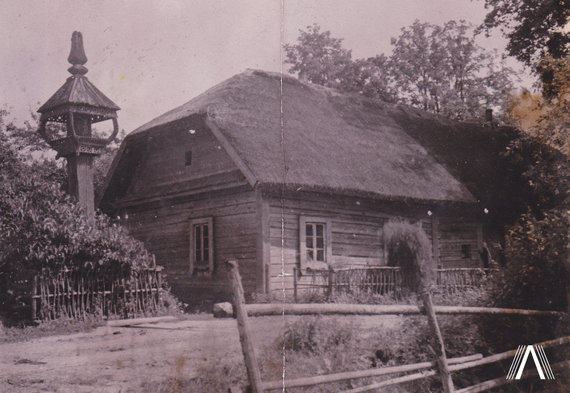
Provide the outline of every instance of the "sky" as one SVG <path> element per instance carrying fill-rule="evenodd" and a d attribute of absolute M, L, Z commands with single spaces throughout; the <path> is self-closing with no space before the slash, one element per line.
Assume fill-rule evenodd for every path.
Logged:
<path fill-rule="evenodd" d="M 334 37 L 344 38 L 344 47 L 352 50 L 354 59 L 391 52 L 390 39 L 399 35 L 400 29 L 413 23 L 415 19 L 440 24 L 452 19 L 463 19 L 475 25 L 481 23 L 486 13 L 482 0 L 191 0 L 0 0 L 0 73 L 0 108 L 9 109 L 11 119 L 18 124 L 25 120 L 61 86 L 69 75 L 67 71 L 71 35 L 74 30 L 82 31 L 86 55 L 89 80 L 120 107 L 119 126 L 128 132 L 167 111 L 183 104 L 214 85 L 249 68 L 287 72 L 288 66 L 282 64 L 282 43 L 294 43 L 300 30 L 316 22 L 324 30 L 330 30 Z M 503 51 L 506 41 L 496 31 L 490 38 L 480 37 L 479 44 L 485 48 Z M 521 68 L 513 59 L 510 64 Z"/>

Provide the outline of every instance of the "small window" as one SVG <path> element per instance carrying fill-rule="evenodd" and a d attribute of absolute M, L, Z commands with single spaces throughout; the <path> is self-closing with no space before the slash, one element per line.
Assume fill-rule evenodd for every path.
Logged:
<path fill-rule="evenodd" d="M 464 245 L 461 245 L 461 254 L 463 259 L 471 259 L 471 246 L 466 244 L 462 244 Z"/>
<path fill-rule="evenodd" d="M 330 236 L 331 225 L 330 220 L 324 218 L 306 217 L 302 216 L 300 219 L 300 258 L 301 268 L 305 269 L 309 267 L 314 269 L 325 268 L 331 261 L 331 234 Z"/>
<path fill-rule="evenodd" d="M 325 262 L 325 240 L 324 233 L 326 224 L 322 223 L 314 223 L 313 222 L 305 224 L 306 255 L 307 261 L 316 261 Z"/>
<path fill-rule="evenodd" d="M 190 166 L 192 163 L 192 151 L 187 151 L 185 154 L 185 166 Z"/>
<path fill-rule="evenodd" d="M 195 219 L 190 221 L 190 268 L 191 274 L 199 272 L 212 273 L 214 268 L 213 259 L 213 219 L 211 218 Z"/>

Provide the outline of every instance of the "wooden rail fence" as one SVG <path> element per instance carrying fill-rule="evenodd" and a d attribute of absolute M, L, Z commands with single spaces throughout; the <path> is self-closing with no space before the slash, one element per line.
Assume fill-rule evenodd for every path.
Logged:
<path fill-rule="evenodd" d="M 386 306 L 382 305 L 310 304 L 245 304 L 241 279 L 236 261 L 228 261 L 230 277 L 233 293 L 233 303 L 237 320 L 239 335 L 251 390 L 254 393 L 260 393 L 297 387 L 307 387 L 326 383 L 417 371 L 421 372 L 409 374 L 359 387 L 343 393 L 366 392 L 384 387 L 439 375 L 445 392 L 468 393 L 483 392 L 510 382 L 504 376 L 458 390 L 454 388 L 451 373 L 501 361 L 515 356 L 517 351 L 513 350 L 485 357 L 479 354 L 449 359 L 445 358 L 445 350 L 435 315 L 436 313 L 459 314 L 497 314 L 559 317 L 567 314 L 562 312 L 552 311 L 508 309 L 475 307 L 451 307 L 433 306 L 428 290 L 422 293 L 428 319 L 435 329 L 432 330 L 437 334 L 441 353 L 436 353 L 434 362 L 427 362 L 374 369 L 347 372 L 273 381 L 262 381 L 247 316 L 262 316 L 292 314 L 298 315 L 313 314 L 377 315 L 390 314 L 417 314 L 422 312 L 418 306 L 404 305 Z M 570 344 L 570 335 L 536 344 L 546 348 Z M 570 361 L 566 360 L 552 365 L 553 370 L 570 367 Z M 528 378 L 536 373 L 526 371 L 522 378 Z"/>
<path fill-rule="evenodd" d="M 89 314 L 97 314 L 108 316 L 112 314 L 127 317 L 137 314 L 149 314 L 158 310 L 161 301 L 160 292 L 162 287 L 161 266 L 131 272 L 130 278 L 111 277 L 91 272 L 86 272 L 71 270 L 63 270 L 55 274 L 37 274 L 33 279 L 31 293 L 31 307 L 32 319 L 49 320 L 64 316 L 72 318 L 83 318 Z"/>
<path fill-rule="evenodd" d="M 294 297 L 297 302 L 300 293 L 307 295 L 322 295 L 330 297 L 334 294 L 344 293 L 357 296 L 375 294 L 383 295 L 390 294 L 399 295 L 403 287 L 403 278 L 399 267 L 380 266 L 380 267 L 345 268 L 318 271 L 301 271 L 295 267 L 293 276 L 294 284 Z M 442 291 L 451 292 L 480 287 L 484 281 L 485 277 L 497 269 L 469 268 L 449 268 L 436 270 L 436 288 Z"/>

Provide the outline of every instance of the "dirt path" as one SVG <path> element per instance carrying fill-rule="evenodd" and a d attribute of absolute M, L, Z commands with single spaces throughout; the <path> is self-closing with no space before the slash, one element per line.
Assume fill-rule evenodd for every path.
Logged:
<path fill-rule="evenodd" d="M 92 332 L 65 336 L 49 337 L 24 343 L 5 344 L 0 347 L 2 354 L 0 362 L 0 391 L 5 392 L 124 392 L 138 384 L 142 380 L 159 380 L 179 376 L 190 377 L 195 375 L 201 363 L 207 362 L 221 353 L 231 356 L 240 356 L 240 350 L 235 321 L 230 319 L 218 320 L 207 318 L 203 320 L 174 321 L 130 327 L 101 327 Z"/>
<path fill-rule="evenodd" d="M 51 392 L 79 393 L 84 392 L 139 392 L 143 382 L 161 381 L 170 378 L 191 378 L 198 375 L 206 367 L 217 364 L 221 361 L 240 364 L 242 359 L 235 319 L 217 319 L 201 315 L 200 319 L 167 321 L 158 323 L 150 323 L 129 327 L 101 327 L 91 332 L 62 336 L 47 337 L 27 342 L 0 344 L 0 392 L 14 393 Z M 281 317 L 251 318 L 258 349 L 273 343 L 281 331 L 284 321 Z M 360 318 L 361 325 L 373 325 L 379 323 L 378 319 Z"/>

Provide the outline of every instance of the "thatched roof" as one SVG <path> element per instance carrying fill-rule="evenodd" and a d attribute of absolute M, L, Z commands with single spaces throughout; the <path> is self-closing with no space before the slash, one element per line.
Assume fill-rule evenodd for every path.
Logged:
<path fill-rule="evenodd" d="M 508 138 L 507 134 L 477 125 L 468 125 L 448 120 L 403 106 L 398 106 L 353 95 L 345 95 L 331 89 L 303 83 L 291 77 L 249 70 L 221 83 L 183 105 L 160 116 L 130 133 L 124 143 L 122 151 L 137 137 L 149 133 L 158 138 L 174 122 L 195 116 L 204 116 L 205 123 L 216 128 L 218 137 L 233 148 L 241 165 L 249 171 L 252 186 L 278 184 L 301 190 L 325 190 L 345 194 L 360 195 L 397 200 L 404 199 L 438 202 L 477 202 L 480 196 L 474 197 L 472 191 L 484 192 L 488 174 L 476 175 L 483 170 L 492 174 L 494 162 L 476 155 L 486 151 L 493 155 L 503 148 Z M 113 174 L 129 166 L 128 157 L 117 157 L 103 200 L 108 203 L 117 197 Z"/>

